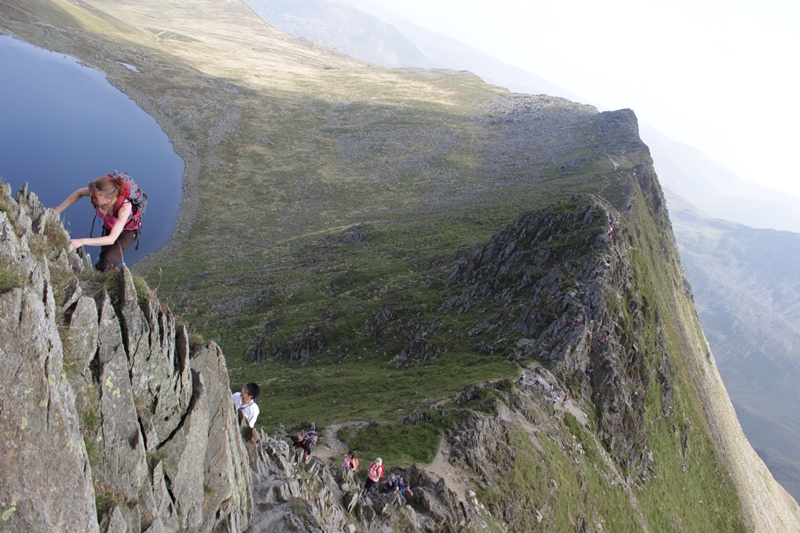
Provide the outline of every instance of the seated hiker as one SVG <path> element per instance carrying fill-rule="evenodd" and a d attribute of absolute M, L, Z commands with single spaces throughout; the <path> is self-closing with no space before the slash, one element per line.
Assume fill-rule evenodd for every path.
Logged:
<path fill-rule="evenodd" d="M 319 438 L 316 425 L 313 421 L 309 430 L 309 431 L 304 433 L 305 437 L 309 441 L 309 446 L 313 448 L 316 444 Z"/>
<path fill-rule="evenodd" d="M 312 445 L 311 438 L 307 437 L 306 433 L 302 432 L 292 436 L 293 443 L 292 446 L 295 451 L 302 449 L 304 454 L 304 462 L 307 464 L 310 460 L 312 451 L 311 449 Z"/>
<path fill-rule="evenodd" d="M 385 469 L 382 463 L 382 459 L 378 456 L 370 466 L 367 473 L 367 478 L 363 492 L 365 496 L 370 493 L 372 489 L 380 480 L 385 474 Z"/>
<path fill-rule="evenodd" d="M 254 428 L 256 420 L 260 412 L 255 400 L 260 393 L 260 387 L 255 383 L 251 382 L 246 384 L 242 387 L 241 392 L 233 393 L 232 397 L 234 405 L 237 411 L 238 419 L 240 423 L 242 418 L 246 419 L 248 426 Z"/>
<path fill-rule="evenodd" d="M 406 481 L 403 476 L 399 477 L 397 490 L 398 490 L 400 494 L 405 494 L 405 492 L 407 492 L 412 496 L 414 495 Z"/>
<path fill-rule="evenodd" d="M 143 204 L 132 199 L 132 186 L 136 189 L 137 198 L 146 198 L 135 183 L 115 172 L 91 181 L 88 186 L 77 190 L 65 199 L 54 211 L 58 214 L 84 197 L 90 197 L 97 215 L 103 221 L 102 237 L 71 239 L 71 244 L 76 248 L 84 246 L 101 246 L 101 252 L 95 268 L 104 272 L 116 269 L 124 254 L 137 239 L 141 228 L 140 204 L 143 212 Z"/>
<path fill-rule="evenodd" d="M 398 490 L 398 482 L 396 474 L 391 474 L 382 484 L 385 492 L 394 492 Z"/>

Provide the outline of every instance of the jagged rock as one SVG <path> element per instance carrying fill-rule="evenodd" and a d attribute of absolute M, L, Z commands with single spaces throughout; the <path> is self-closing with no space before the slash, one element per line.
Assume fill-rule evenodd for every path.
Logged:
<path fill-rule="evenodd" d="M 132 277 L 128 270 L 124 268 L 121 289 L 122 296 L 118 305 L 127 341 L 126 346 L 129 357 L 131 379 L 136 400 L 152 434 L 146 434 L 148 450 L 155 450 L 172 434 L 188 407 L 192 393 L 192 379 L 188 362 L 188 343 L 185 332 L 177 328 L 171 315 L 164 313 L 147 299 L 143 306 L 144 310 L 140 309 Z"/>
<path fill-rule="evenodd" d="M 3 517 L 2 528 L 9 531 L 48 531 L 52 524 L 80 524 L 85 531 L 99 532 L 95 509 L 95 497 L 85 445 L 81 436 L 72 388 L 63 376 L 61 347 L 52 312 L 52 295 L 49 286 L 44 294 L 25 286 L 0 295 L 0 434 L 3 474 L 0 478 L 0 499 Z"/>
<path fill-rule="evenodd" d="M 245 531 L 253 515 L 249 461 L 235 418 L 224 357 L 216 344 L 208 343 L 190 357 L 187 332 L 177 327 L 171 314 L 149 299 L 140 302 L 132 275 L 125 267 L 108 290 L 102 277 L 99 290 L 86 291 L 81 280 L 69 277 L 90 265 L 86 256 L 62 248 L 42 257 L 33 257 L 27 239 L 40 234 L 53 218 L 25 188 L 17 196 L 13 225 L 6 211 L 0 211 L 0 263 L 18 273 L 20 286 L 0 295 L 0 420 L 3 477 L 0 481 L 0 505 L 4 528 L 16 531 L 48 531 L 57 523 L 62 530 L 100 532 Z M 51 284 L 52 269 L 59 269 L 65 302 L 57 309 Z M 56 322 L 63 322 L 63 345 Z"/>
<path fill-rule="evenodd" d="M 203 477 L 204 499 L 204 517 L 216 516 L 218 523 L 214 527 L 234 531 L 243 531 L 253 516 L 253 506 L 250 479 L 251 471 L 247 468 L 249 455 L 240 436 L 233 405 L 230 399 L 230 385 L 224 356 L 217 343 L 209 342 L 196 349 L 190 358 L 191 368 L 204 378 L 206 405 L 209 421 L 206 439 Z"/>
<path fill-rule="evenodd" d="M 97 381 L 100 390 L 99 407 L 100 425 L 92 437 L 99 449 L 98 462 L 94 472 L 94 481 L 111 494 L 120 496 L 125 503 L 134 502 L 137 498 L 144 477 L 147 473 L 144 442 L 140 431 L 133 394 L 128 373 L 128 359 L 123 345 L 119 322 L 107 296 L 101 304 L 97 359 L 98 368 Z"/>
<path fill-rule="evenodd" d="M 105 533 L 125 533 L 129 531 L 128 524 L 122 511 L 120 508 L 115 506 L 101 524 L 101 530 Z"/>

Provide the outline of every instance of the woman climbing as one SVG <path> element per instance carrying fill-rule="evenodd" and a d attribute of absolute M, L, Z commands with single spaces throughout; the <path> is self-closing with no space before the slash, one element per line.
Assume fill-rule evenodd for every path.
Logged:
<path fill-rule="evenodd" d="M 101 246 L 101 252 L 95 268 L 105 272 L 116 269 L 124 254 L 137 239 L 141 226 L 141 214 L 138 207 L 131 199 L 132 186 L 136 187 L 137 193 L 142 195 L 135 182 L 126 180 L 121 173 L 114 172 L 90 182 L 88 186 L 77 190 L 65 199 L 54 211 L 59 214 L 82 198 L 90 196 L 98 217 L 102 219 L 103 224 L 102 237 L 71 239 L 71 244 L 76 248 L 84 246 Z"/>

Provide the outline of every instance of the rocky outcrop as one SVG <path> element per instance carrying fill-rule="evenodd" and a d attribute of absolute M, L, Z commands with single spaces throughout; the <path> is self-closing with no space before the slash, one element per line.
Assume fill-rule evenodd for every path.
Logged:
<path fill-rule="evenodd" d="M 345 533 L 366 532 L 390 532 L 398 530 L 420 532 L 468 532 L 485 530 L 488 526 L 474 509 L 464 505 L 440 477 L 418 466 L 389 469 L 407 478 L 414 485 L 413 494 L 383 493 L 376 489 L 369 496 L 362 495 L 363 483 L 314 458 L 308 465 L 302 459 L 302 454 L 295 454 L 286 442 L 259 433 L 253 446 L 253 453 L 257 460 L 258 473 L 254 485 L 255 518 L 249 533 L 288 532 L 304 533 L 309 532 Z"/>
<path fill-rule="evenodd" d="M 0 270 L 4 282 L 0 296 L 0 422 L 3 478 L 0 482 L 0 503 L 4 529 L 19 531 L 74 531 L 77 526 L 88 531 L 243 531 L 253 518 L 249 460 L 235 418 L 225 360 L 219 347 L 209 342 L 190 351 L 187 331 L 178 325 L 170 312 L 136 283 L 128 268 L 107 277 L 92 272 L 88 258 L 67 250 L 68 238 L 52 211 L 44 208 L 34 195 L 23 189 L 14 201 L 8 185 L 3 185 L 0 218 Z"/>

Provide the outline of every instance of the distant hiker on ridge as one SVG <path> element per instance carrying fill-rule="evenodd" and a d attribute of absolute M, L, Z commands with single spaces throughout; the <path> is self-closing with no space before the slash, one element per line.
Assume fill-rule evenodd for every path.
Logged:
<path fill-rule="evenodd" d="M 87 187 L 78 189 L 65 199 L 54 211 L 59 214 L 82 198 L 90 196 L 97 215 L 103 222 L 102 237 L 71 239 L 71 244 L 76 248 L 87 246 L 101 246 L 101 251 L 95 269 L 105 272 L 116 269 L 124 254 L 138 238 L 141 227 L 141 217 L 146 205 L 146 197 L 132 179 L 126 175 L 115 171 L 89 183 Z"/>

